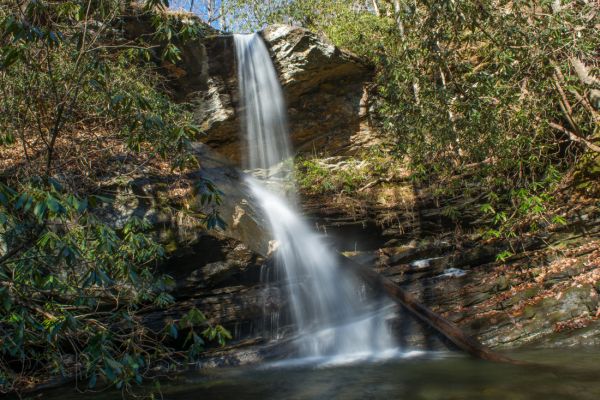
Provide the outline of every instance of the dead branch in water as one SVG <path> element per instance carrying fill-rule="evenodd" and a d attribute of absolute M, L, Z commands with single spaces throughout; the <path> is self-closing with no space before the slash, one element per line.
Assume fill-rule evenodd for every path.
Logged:
<path fill-rule="evenodd" d="M 340 260 L 343 265 L 354 273 L 367 284 L 371 287 L 382 290 L 391 298 L 407 309 L 411 314 L 427 324 L 449 340 L 461 350 L 477 358 L 489 361 L 516 364 L 526 364 L 495 352 L 483 345 L 478 341 L 465 333 L 458 326 L 437 314 L 427 307 L 416 300 L 414 296 L 404 290 L 394 282 L 369 268 L 340 255 Z"/>

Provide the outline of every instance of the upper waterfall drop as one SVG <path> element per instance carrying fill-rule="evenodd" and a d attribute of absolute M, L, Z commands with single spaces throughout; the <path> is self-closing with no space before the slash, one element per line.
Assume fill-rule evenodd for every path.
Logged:
<path fill-rule="evenodd" d="M 242 127 L 246 144 L 245 166 L 250 169 L 257 169 L 268 170 L 290 158 L 291 154 L 287 123 L 287 114 L 282 90 L 268 50 L 259 34 L 234 35 L 240 96 L 242 108 Z"/>
<path fill-rule="evenodd" d="M 249 177 L 247 182 L 261 207 L 278 247 L 276 253 L 276 262 L 283 272 L 283 279 L 291 307 L 292 319 L 296 328 L 298 349 L 302 357 L 325 357 L 343 361 L 365 358 L 380 357 L 394 352 L 395 344 L 387 325 L 387 319 L 395 316 L 395 308 L 388 300 L 372 296 L 356 278 L 342 270 L 337 255 L 328 248 L 322 236 L 312 231 L 297 211 L 293 199 L 285 199 L 281 177 L 293 183 L 293 165 L 290 160 L 292 154 L 287 126 L 285 103 L 281 87 L 267 48 L 259 34 L 235 35 L 242 127 L 247 146 L 246 167 L 257 176 Z"/>

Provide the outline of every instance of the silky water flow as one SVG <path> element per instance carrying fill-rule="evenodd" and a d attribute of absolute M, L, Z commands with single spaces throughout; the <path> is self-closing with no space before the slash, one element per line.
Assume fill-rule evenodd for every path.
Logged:
<path fill-rule="evenodd" d="M 396 310 L 389 300 L 373 297 L 357 279 L 341 267 L 337 256 L 326 244 L 323 237 L 312 230 L 298 212 L 285 103 L 281 87 L 268 50 L 259 34 L 234 36 L 239 86 L 242 130 L 245 140 L 245 167 L 252 173 L 247 182 L 256 198 L 269 225 L 276 245 L 276 263 L 291 306 L 291 316 L 300 358 L 322 358 L 336 363 L 360 359 L 385 358 L 396 352 L 396 345 L 388 326 L 387 320 L 394 317 Z"/>

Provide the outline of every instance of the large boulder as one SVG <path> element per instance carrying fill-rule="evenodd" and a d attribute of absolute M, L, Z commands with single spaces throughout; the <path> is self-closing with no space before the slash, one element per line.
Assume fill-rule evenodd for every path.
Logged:
<path fill-rule="evenodd" d="M 184 175 L 160 175 L 142 170 L 137 174 L 130 175 L 128 179 L 110 180 L 103 190 L 114 197 L 114 201 L 102 212 L 102 217 L 116 228 L 121 228 L 130 217 L 142 218 L 150 222 L 157 237 L 167 248 L 170 253 L 177 256 L 207 236 L 213 237 L 224 241 L 234 240 L 241 243 L 254 253 L 265 256 L 269 254 L 270 232 L 252 192 L 246 181 L 247 176 L 228 160 L 202 143 L 194 143 L 191 148 L 201 167 Z M 208 181 L 220 191 L 222 203 L 202 202 L 202 195 L 209 192 L 204 189 Z M 204 216 L 211 214 L 216 209 L 225 225 L 207 229 Z"/>

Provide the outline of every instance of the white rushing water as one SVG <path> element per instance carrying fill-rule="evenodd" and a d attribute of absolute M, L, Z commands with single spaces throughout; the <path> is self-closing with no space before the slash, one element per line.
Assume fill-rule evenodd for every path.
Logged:
<path fill-rule="evenodd" d="M 287 124 L 287 114 L 282 90 L 268 51 L 259 35 L 235 35 L 235 43 L 238 77 L 241 105 L 243 110 L 242 117 L 242 126 L 247 152 L 245 161 L 248 168 L 268 170 L 290 158 L 291 154 Z"/>
<path fill-rule="evenodd" d="M 341 362 L 359 359 L 384 357 L 394 352 L 395 344 L 387 325 L 386 320 L 394 316 L 395 308 L 386 300 L 374 300 L 352 275 L 342 270 L 337 257 L 324 242 L 324 238 L 311 230 L 296 209 L 294 196 L 289 194 L 289 183 L 293 181 L 291 155 L 286 118 L 286 111 L 282 91 L 268 51 L 261 37 L 257 34 L 245 35 L 235 35 L 235 42 L 243 126 L 247 146 L 246 165 L 257 177 L 248 179 L 248 183 L 260 205 L 277 243 L 277 263 L 283 268 L 283 278 L 290 302 L 293 322 L 297 329 L 297 339 L 300 355 L 309 358 L 325 358 L 330 362 Z"/>

